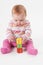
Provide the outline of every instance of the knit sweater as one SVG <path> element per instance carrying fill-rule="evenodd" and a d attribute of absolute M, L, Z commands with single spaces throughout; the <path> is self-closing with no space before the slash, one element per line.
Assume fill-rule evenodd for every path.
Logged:
<path fill-rule="evenodd" d="M 31 32 L 30 23 L 28 20 L 25 20 L 25 24 L 22 26 L 15 26 L 15 21 L 11 20 L 13 21 L 10 21 L 8 28 L 7 26 L 7 38 L 10 34 L 11 35 L 15 36 L 15 38 L 22 37 L 23 38 L 27 38 L 25 39 L 29 40 L 31 36 Z M 10 30 L 12 32 L 8 32 Z"/>

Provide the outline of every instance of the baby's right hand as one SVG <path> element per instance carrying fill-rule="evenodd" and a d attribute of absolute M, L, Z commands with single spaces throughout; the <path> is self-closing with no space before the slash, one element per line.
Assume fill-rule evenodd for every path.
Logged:
<path fill-rule="evenodd" d="M 11 35 L 9 35 L 8 38 L 10 41 L 15 41 L 15 37 Z"/>
<path fill-rule="evenodd" d="M 7 30 L 7 37 L 10 41 L 14 41 L 15 39 L 15 37 L 12 31 L 8 29 Z"/>

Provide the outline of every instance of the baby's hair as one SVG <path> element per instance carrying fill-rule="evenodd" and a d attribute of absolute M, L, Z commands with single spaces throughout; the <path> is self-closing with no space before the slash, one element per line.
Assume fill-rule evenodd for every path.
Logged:
<path fill-rule="evenodd" d="M 17 13 L 15 14 L 19 14 L 24 13 L 26 17 L 26 10 L 24 6 L 22 5 L 16 5 L 14 6 L 13 6 L 12 10 L 12 14 Z"/>

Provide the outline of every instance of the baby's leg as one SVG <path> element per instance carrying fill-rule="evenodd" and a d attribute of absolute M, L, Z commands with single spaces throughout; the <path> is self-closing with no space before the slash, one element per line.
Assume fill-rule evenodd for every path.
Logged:
<path fill-rule="evenodd" d="M 1 52 L 4 54 L 11 52 L 12 48 L 11 49 L 11 44 L 8 39 L 5 39 L 3 42 L 3 48 L 1 48 Z"/>
<path fill-rule="evenodd" d="M 16 39 L 14 35 L 12 34 L 8 34 L 10 35 L 6 38 L 9 39 L 11 42 L 11 46 L 14 47 L 16 46 L 16 42 L 15 41 Z"/>
<path fill-rule="evenodd" d="M 16 42 L 14 41 L 12 42 L 11 43 L 12 47 L 16 47 Z"/>
<path fill-rule="evenodd" d="M 37 55 L 38 52 L 37 49 L 34 48 L 32 39 L 30 40 L 28 40 L 27 43 L 28 43 L 27 46 L 27 52 L 32 55 Z"/>

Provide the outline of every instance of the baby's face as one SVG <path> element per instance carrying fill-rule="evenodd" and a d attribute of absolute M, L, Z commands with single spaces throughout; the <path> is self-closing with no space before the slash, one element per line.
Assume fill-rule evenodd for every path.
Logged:
<path fill-rule="evenodd" d="M 15 23 L 15 25 L 20 26 L 22 26 L 25 22 L 25 17 L 27 17 L 23 14 L 18 14 L 20 15 L 14 14 L 13 15 L 13 19 Z"/>

